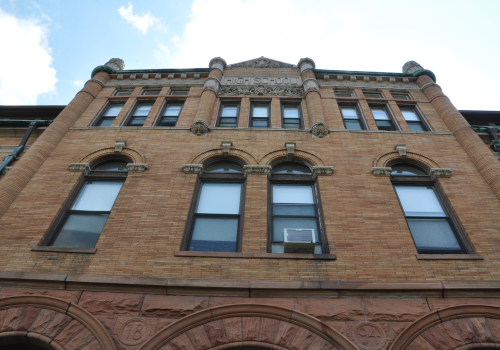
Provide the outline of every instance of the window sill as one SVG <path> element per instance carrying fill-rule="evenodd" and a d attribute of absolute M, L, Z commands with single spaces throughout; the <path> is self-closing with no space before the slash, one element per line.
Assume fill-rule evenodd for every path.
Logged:
<path fill-rule="evenodd" d="M 484 260 L 483 256 L 479 254 L 416 254 L 417 260 Z"/>
<path fill-rule="evenodd" d="M 255 259 L 290 259 L 313 260 L 335 260 L 337 259 L 335 254 L 301 254 L 279 253 L 267 253 L 231 252 L 209 252 L 187 251 L 177 251 L 173 253 L 175 257 L 192 257 L 215 258 L 232 258 Z"/>
<path fill-rule="evenodd" d="M 96 253 L 96 248 L 76 248 L 64 247 L 42 246 L 36 246 L 31 249 L 31 251 L 48 252 L 72 253 L 94 254 Z"/>

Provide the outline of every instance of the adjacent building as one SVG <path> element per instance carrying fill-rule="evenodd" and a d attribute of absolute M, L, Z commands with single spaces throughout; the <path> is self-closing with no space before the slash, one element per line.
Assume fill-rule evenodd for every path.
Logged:
<path fill-rule="evenodd" d="M 318 69 L 309 57 L 292 64 L 263 57 L 230 64 L 218 56 L 209 62 L 209 68 L 125 70 L 123 61 L 115 58 L 93 70 L 90 80 L 36 139 L 0 180 L 0 349 L 66 349 L 217 350 L 238 348 L 283 350 L 492 349 L 500 346 L 500 237 L 498 233 L 500 206 L 500 164 L 478 128 L 483 119 L 468 122 L 439 87 L 433 72 L 410 60 L 400 73 L 349 71 Z M 23 140 L 1 138 L 1 143 L 12 145 Z"/>

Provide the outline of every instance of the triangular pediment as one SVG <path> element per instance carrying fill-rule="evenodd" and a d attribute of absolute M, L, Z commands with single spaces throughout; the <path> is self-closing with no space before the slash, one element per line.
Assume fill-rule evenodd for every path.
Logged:
<path fill-rule="evenodd" d="M 271 59 L 261 56 L 261 57 L 241 62 L 229 65 L 228 68 L 250 68 L 248 69 L 257 68 L 292 68 L 298 66 L 291 64 Z"/>

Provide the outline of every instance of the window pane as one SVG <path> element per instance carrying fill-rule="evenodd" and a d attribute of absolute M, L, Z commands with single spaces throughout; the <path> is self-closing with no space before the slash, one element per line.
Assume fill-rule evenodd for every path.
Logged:
<path fill-rule="evenodd" d="M 420 121 L 419 117 L 418 116 L 415 111 L 411 108 L 402 108 L 400 109 L 406 121 Z"/>
<path fill-rule="evenodd" d="M 166 109 L 164 113 L 164 116 L 179 116 L 179 114 L 182 108 L 182 104 L 169 104 Z"/>
<path fill-rule="evenodd" d="M 411 232 L 418 250 L 420 251 L 425 250 L 462 250 L 453 232 L 449 223 L 446 219 L 414 219 L 408 218 L 407 221 Z"/>
<path fill-rule="evenodd" d="M 237 106 L 224 106 L 222 112 L 221 116 L 224 117 L 236 117 L 237 115 Z"/>
<path fill-rule="evenodd" d="M 372 107 L 371 106 L 371 110 L 375 119 L 378 120 L 390 120 L 389 116 L 388 116 L 386 111 L 384 108 Z"/>
<path fill-rule="evenodd" d="M 241 188 L 241 184 L 208 183 L 204 183 L 202 188 L 197 210 L 197 213 L 220 214 L 239 214 L 240 200 Z"/>
<path fill-rule="evenodd" d="M 196 218 L 192 237 L 189 249 L 191 251 L 203 251 L 226 252 L 235 252 L 238 227 L 238 218 Z"/>
<path fill-rule="evenodd" d="M 394 126 L 390 120 L 386 121 L 385 120 L 379 121 L 377 119 L 376 124 L 379 130 L 392 131 L 396 130 Z"/>
<path fill-rule="evenodd" d="M 253 109 L 253 117 L 256 118 L 267 118 L 268 116 L 268 107 L 266 106 L 254 106 Z"/>
<path fill-rule="evenodd" d="M 132 93 L 132 91 L 119 91 L 114 95 L 117 96 L 130 96 Z"/>
<path fill-rule="evenodd" d="M 357 119 L 359 118 L 355 107 L 343 106 L 341 106 L 342 114 L 345 120 L 346 119 Z"/>
<path fill-rule="evenodd" d="M 114 104 L 110 106 L 104 115 L 105 116 L 117 116 L 121 110 L 123 108 L 124 104 Z"/>
<path fill-rule="evenodd" d="M 349 119 L 345 120 L 344 121 L 346 129 L 353 130 L 363 130 L 363 128 L 359 120 L 347 120 Z"/>
<path fill-rule="evenodd" d="M 299 120 L 294 121 L 290 121 L 290 119 L 285 119 L 284 122 L 283 126 L 284 128 L 295 129 L 300 129 L 300 124 Z"/>
<path fill-rule="evenodd" d="M 401 165 L 395 165 L 391 167 L 392 169 L 391 175 L 427 175 L 426 173 L 418 168 L 409 165 L 403 164 L 399 164 Z"/>
<path fill-rule="evenodd" d="M 409 99 L 408 96 L 409 95 L 403 94 L 392 94 L 393 98 L 396 99 Z"/>
<path fill-rule="evenodd" d="M 128 123 L 128 126 L 143 126 L 145 121 L 147 117 L 143 116 L 139 117 L 133 116 Z"/>
<path fill-rule="evenodd" d="M 144 92 L 143 90 L 143 95 L 158 95 L 160 92 L 160 90 L 145 90 Z"/>
<path fill-rule="evenodd" d="M 284 118 L 295 118 L 299 119 L 299 111 L 297 106 L 284 106 Z"/>
<path fill-rule="evenodd" d="M 349 91 L 343 92 L 335 91 L 335 96 L 338 97 L 353 97 L 353 93 Z"/>
<path fill-rule="evenodd" d="M 62 228 L 52 246 L 65 247 L 88 248 L 94 248 L 98 240 L 104 226 L 108 218 L 109 214 L 69 214 Z"/>
<path fill-rule="evenodd" d="M 221 118 L 219 127 L 220 126 L 231 127 L 236 127 L 237 118 L 231 118 L 233 117 L 227 118 L 229 117 L 223 117 L 225 118 Z"/>
<path fill-rule="evenodd" d="M 109 162 L 98 166 L 98 167 L 93 170 L 97 170 L 114 171 L 127 171 L 126 164 L 128 163 L 122 162 Z"/>
<path fill-rule="evenodd" d="M 272 168 L 272 173 L 289 174 L 310 174 L 311 172 L 312 171 L 308 168 L 302 165 L 296 164 L 282 164 Z"/>
<path fill-rule="evenodd" d="M 273 215 L 294 216 L 316 216 L 315 205 L 311 204 L 273 204 Z"/>
<path fill-rule="evenodd" d="M 446 217 L 441 205 L 432 187 L 406 186 L 395 186 L 395 188 L 406 216 L 418 216 L 441 217 Z"/>
<path fill-rule="evenodd" d="M 171 117 L 162 117 L 161 122 L 160 120 L 159 126 L 167 126 L 171 127 L 175 126 L 178 118 L 175 116 Z"/>
<path fill-rule="evenodd" d="M 305 186 L 283 185 L 273 185 L 273 203 L 286 203 L 309 204 L 314 204 L 313 192 L 311 186 Z"/>
<path fill-rule="evenodd" d="M 239 165 L 232 163 L 218 163 L 208 167 L 205 171 L 208 172 L 235 172 L 239 173 L 243 172 L 243 170 Z"/>
<path fill-rule="evenodd" d="M 365 98 L 382 98 L 382 95 L 378 93 L 367 93 L 365 92 L 364 94 Z"/>
<path fill-rule="evenodd" d="M 189 91 L 190 90 L 171 90 L 170 93 L 170 95 L 188 95 Z"/>
<path fill-rule="evenodd" d="M 103 118 L 102 117 L 97 125 L 100 126 L 106 127 L 111 126 L 113 122 L 115 119 L 115 117 L 110 118 L 104 117 Z"/>
<path fill-rule="evenodd" d="M 153 103 L 143 103 L 139 104 L 134 113 L 134 116 L 147 116 L 149 112 L 153 105 Z"/>
<path fill-rule="evenodd" d="M 426 130 L 421 122 L 409 122 L 407 123 L 411 131 L 426 131 Z"/>
<path fill-rule="evenodd" d="M 101 211 L 110 211 L 118 195 L 123 184 L 122 182 L 107 182 L 102 181 L 98 182 L 92 182 L 86 183 L 78 198 L 73 205 L 72 210 Z"/>
<path fill-rule="evenodd" d="M 319 241 L 318 233 L 317 222 L 316 218 L 293 218 L 289 217 L 285 218 L 275 217 L 273 221 L 273 241 L 277 241 L 282 242 L 284 238 L 284 229 L 287 228 L 310 229 L 314 229 L 314 232 L 316 241 Z"/>
<path fill-rule="evenodd" d="M 268 127 L 268 120 L 266 119 L 253 119 L 252 122 L 252 126 L 255 127 Z"/>

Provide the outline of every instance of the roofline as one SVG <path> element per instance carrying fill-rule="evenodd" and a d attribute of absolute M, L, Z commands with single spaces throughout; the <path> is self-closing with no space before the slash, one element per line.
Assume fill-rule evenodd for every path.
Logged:
<path fill-rule="evenodd" d="M 336 74 L 357 75 L 364 75 L 385 76 L 410 77 L 414 77 L 414 75 L 413 74 L 405 73 L 401 73 L 381 72 L 359 71 L 336 70 L 318 69 L 313 69 L 314 74 L 315 73 L 322 74 L 320 73 L 329 74 Z"/>

